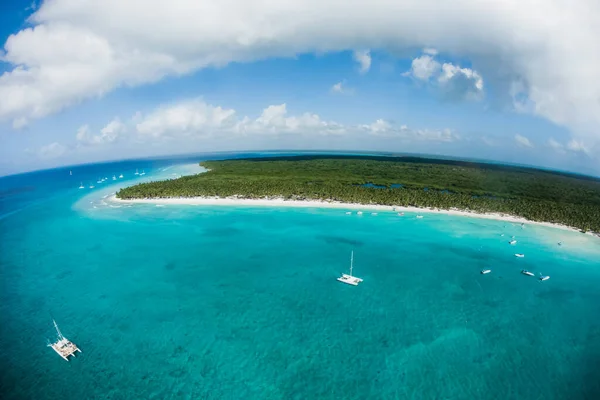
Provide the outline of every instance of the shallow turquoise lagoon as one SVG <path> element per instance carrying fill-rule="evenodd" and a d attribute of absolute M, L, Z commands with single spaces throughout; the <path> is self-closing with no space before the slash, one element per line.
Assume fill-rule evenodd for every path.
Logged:
<path fill-rule="evenodd" d="M 4 191 L 0 220 L 1 391 L 5 399 L 554 399 L 600 399 L 600 240 L 586 235 L 548 228 L 463 217 L 426 214 L 423 219 L 386 212 L 345 215 L 345 210 L 317 209 L 133 205 L 117 207 L 103 197 L 138 179 L 155 179 L 189 171 L 191 167 L 147 164 L 145 178 L 131 177 L 136 165 L 119 166 L 130 180 L 106 187 L 78 190 L 79 176 L 98 176 L 97 166 L 85 166 L 72 177 L 62 174 L 29 176 Z M 45 345 L 53 337 L 52 316 L 66 335 L 84 351 L 68 364 Z M 358 288 L 336 282 L 337 275 L 348 270 L 350 251 L 355 250 L 355 274 L 365 280 Z M 552 276 L 545 282 L 520 274 L 521 268 Z M 507 243 L 513 234 L 518 241 L 515 247 Z M 489 275 L 480 275 L 482 268 L 493 269 Z M 11 190 L 32 186 L 36 191 Z M 526 254 L 522 260 L 513 256 L 516 252 Z"/>

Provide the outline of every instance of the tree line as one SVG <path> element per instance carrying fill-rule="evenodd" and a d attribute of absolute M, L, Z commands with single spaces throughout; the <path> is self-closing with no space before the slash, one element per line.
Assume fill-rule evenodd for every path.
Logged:
<path fill-rule="evenodd" d="M 190 197 L 207 196 L 253 198 L 269 198 L 280 197 L 298 200 L 326 200 L 368 204 L 426 207 L 445 209 L 455 208 L 477 212 L 496 212 L 514 215 L 537 221 L 560 223 L 587 231 L 600 232 L 600 181 L 590 178 L 583 179 L 576 176 L 526 168 L 502 168 L 496 165 L 488 169 L 483 164 L 427 162 L 386 160 L 315 156 L 280 159 L 247 159 L 207 161 L 201 163 L 209 172 L 170 180 L 144 183 L 122 189 L 116 194 L 121 199 Z M 369 187 L 364 184 L 372 184 L 379 187 Z"/>

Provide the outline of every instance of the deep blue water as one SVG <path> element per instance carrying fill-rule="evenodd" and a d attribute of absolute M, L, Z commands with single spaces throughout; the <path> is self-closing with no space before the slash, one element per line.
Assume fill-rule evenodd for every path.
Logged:
<path fill-rule="evenodd" d="M 393 399 L 600 399 L 600 240 L 586 235 L 550 228 L 465 217 L 425 214 L 423 219 L 381 211 L 377 214 L 349 215 L 339 209 L 126 205 L 111 203 L 107 197 L 121 186 L 143 180 L 162 179 L 198 171 L 188 160 L 151 160 L 91 165 L 53 170 L 0 178 L 0 343 L 2 347 L 0 389 L 3 399 Z M 52 316 L 66 335 L 84 351 L 68 364 L 45 345 L 53 337 Z M 365 280 L 358 288 L 344 285 L 334 279 L 348 268 L 350 250 L 355 252 L 355 274 Z M 552 276 L 544 283 L 518 273 L 523 268 Z M 112 175 L 125 174 L 124 179 L 113 183 Z M 103 176 L 110 178 L 104 185 L 94 183 Z M 481 268 L 492 268 L 492 274 L 480 275 Z M 507 243 L 513 234 L 518 241 L 515 247 Z M 133 175 L 136 168 L 147 173 L 142 177 Z M 513 256 L 516 251 L 527 256 L 521 260 Z"/>

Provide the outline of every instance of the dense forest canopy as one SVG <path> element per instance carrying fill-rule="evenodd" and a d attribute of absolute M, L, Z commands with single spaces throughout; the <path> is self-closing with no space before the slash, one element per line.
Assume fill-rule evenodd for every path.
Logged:
<path fill-rule="evenodd" d="M 587 231 L 600 232 L 600 180 L 594 178 L 534 169 L 457 161 L 423 159 L 407 157 L 298 156 L 294 157 L 208 161 L 200 163 L 210 172 L 164 181 L 144 183 L 120 190 L 117 194 L 120 199 L 186 197 L 207 196 L 255 198 L 278 197 L 289 199 L 315 199 L 370 204 L 464 209 L 479 212 L 501 212 L 539 221 L 561 223 Z"/>

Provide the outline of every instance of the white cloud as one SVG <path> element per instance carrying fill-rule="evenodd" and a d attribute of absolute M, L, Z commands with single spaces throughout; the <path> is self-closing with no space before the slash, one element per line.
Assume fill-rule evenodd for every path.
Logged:
<path fill-rule="evenodd" d="M 223 141 L 235 141 L 244 137 L 257 138 L 264 138 L 293 135 L 309 137 L 322 136 L 336 136 L 361 137 L 365 135 L 400 138 L 415 141 L 426 141 L 449 142 L 460 140 L 460 136 L 450 129 L 410 129 L 405 125 L 397 125 L 380 118 L 371 124 L 361 125 L 345 125 L 332 121 L 328 121 L 313 113 L 305 113 L 298 115 L 289 115 L 286 103 L 268 106 L 255 118 L 240 116 L 232 109 L 226 109 L 208 104 L 199 99 L 190 99 L 171 104 L 160 106 L 147 114 L 137 113 L 130 119 L 130 123 L 137 134 L 136 140 L 151 142 L 159 142 L 162 138 L 188 140 L 217 138 Z M 99 140 L 91 135 L 89 127 L 85 125 L 78 130 L 77 141 L 85 143 L 95 143 Z M 114 124 L 110 123 L 103 131 Z M 120 128 L 125 131 L 126 127 Z"/>
<path fill-rule="evenodd" d="M 138 133 L 144 136 L 158 137 L 161 136 L 175 136 L 185 134 L 190 134 L 209 133 L 226 125 L 233 126 L 233 121 L 235 118 L 235 110 L 212 106 L 207 104 L 197 99 L 160 107 L 149 114 L 145 116 L 137 116 L 142 119 L 136 125 L 136 129 Z"/>
<path fill-rule="evenodd" d="M 341 125 L 334 122 L 323 121 L 317 114 L 305 113 L 299 116 L 287 116 L 287 104 L 272 105 L 264 109 L 258 118 L 252 119 L 248 117 L 238 118 L 235 110 L 212 106 L 200 100 L 196 99 L 160 107 L 146 115 L 139 114 L 133 119 L 137 120 L 136 131 L 143 137 L 153 137 L 202 136 L 229 135 L 246 135 L 250 134 L 317 133 L 331 134 L 343 132 Z"/>
<path fill-rule="evenodd" d="M 521 96 L 532 104 L 531 112 L 574 130 L 579 134 L 597 138 L 600 124 L 600 82 L 596 75 L 600 68 L 599 25 L 600 3 L 596 0 L 563 1 L 509 0 L 490 2 L 459 0 L 453 2 L 451 13 L 436 0 L 355 0 L 344 2 L 323 0 L 287 1 L 241 0 L 202 1 L 190 0 L 90 0 L 83 2 L 72 0 L 44 1 L 30 20 L 34 27 L 24 29 L 7 39 L 3 59 L 14 68 L 0 75 L 0 119 L 38 118 L 90 98 L 98 97 L 118 87 L 139 85 L 190 72 L 208 66 L 221 66 L 231 62 L 244 62 L 272 57 L 291 57 L 299 53 L 339 51 L 361 48 L 395 51 L 417 47 L 432 46 L 444 53 L 470 60 L 480 75 L 503 84 L 495 93 L 509 92 L 510 81 L 521 81 L 525 90 Z"/>
<path fill-rule="evenodd" d="M 448 63 L 444 63 L 442 66 L 442 72 L 438 79 L 440 86 L 443 90 L 445 95 L 450 98 L 469 100 L 480 100 L 483 95 L 483 80 L 477 72 L 468 68 L 464 68 Z"/>
<path fill-rule="evenodd" d="M 372 123 L 367 125 L 361 125 L 360 128 L 369 134 L 377 136 L 381 136 L 404 139 L 411 141 L 422 141 L 445 142 L 454 142 L 460 140 L 460 136 L 450 129 L 411 129 L 406 125 L 396 125 L 382 119 L 379 119 Z"/>
<path fill-rule="evenodd" d="M 419 80 L 427 81 L 432 77 L 438 75 L 441 67 L 440 63 L 435 60 L 433 56 L 425 54 L 412 60 L 411 69 L 403 74 L 403 76 L 411 76 Z"/>
<path fill-rule="evenodd" d="M 56 142 L 43 146 L 39 149 L 38 154 L 40 158 L 45 159 L 53 159 L 61 157 L 66 152 L 67 148 L 63 145 Z"/>
<path fill-rule="evenodd" d="M 438 54 L 438 51 L 436 49 L 432 48 L 424 48 L 423 51 L 424 54 L 426 54 L 434 56 Z"/>
<path fill-rule="evenodd" d="M 368 50 L 361 50 L 359 51 L 354 51 L 353 56 L 354 60 L 359 63 L 359 69 L 360 73 L 364 73 L 368 72 L 371 66 L 371 58 L 370 51 Z"/>
<path fill-rule="evenodd" d="M 527 137 L 517 134 L 515 136 L 515 140 L 518 145 L 522 147 L 527 147 L 531 148 L 535 146 L 533 144 Z"/>
<path fill-rule="evenodd" d="M 582 152 L 586 154 L 590 154 L 590 150 L 582 141 L 578 141 L 573 139 L 567 143 L 567 149 L 576 152 Z"/>
<path fill-rule="evenodd" d="M 82 145 L 93 146 L 101 145 L 115 142 L 122 134 L 126 132 L 126 126 L 117 118 L 115 118 L 104 127 L 101 130 L 99 135 L 93 135 L 88 125 L 81 126 L 76 133 L 76 139 L 78 143 Z"/>
<path fill-rule="evenodd" d="M 331 87 L 330 91 L 335 94 L 352 94 L 354 93 L 354 89 L 346 87 L 344 82 L 338 82 Z"/>
<path fill-rule="evenodd" d="M 560 152 L 561 152 L 564 150 L 564 146 L 557 141 L 553 138 L 549 138 L 551 139 L 548 139 L 548 145 L 554 149 Z"/>
<path fill-rule="evenodd" d="M 21 117 L 13 120 L 12 125 L 13 129 L 18 130 L 23 128 L 28 125 L 28 120 L 25 118 Z"/>
<path fill-rule="evenodd" d="M 449 63 L 442 64 L 435 59 L 436 50 L 431 49 L 425 49 L 423 55 L 412 60 L 411 69 L 401 75 L 411 77 L 417 80 L 428 82 L 435 77 L 434 82 L 444 98 L 451 100 L 472 100 L 476 101 L 482 99 L 484 86 L 482 77 L 479 73 L 469 68 L 461 68 L 460 66 Z"/>

